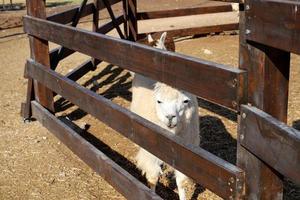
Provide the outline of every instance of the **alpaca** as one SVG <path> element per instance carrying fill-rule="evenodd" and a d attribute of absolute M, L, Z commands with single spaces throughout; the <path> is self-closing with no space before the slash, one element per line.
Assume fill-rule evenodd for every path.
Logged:
<path fill-rule="evenodd" d="M 134 74 L 133 83 L 131 111 L 164 128 L 176 135 L 182 138 L 184 142 L 198 146 L 200 141 L 199 135 L 198 106 L 197 100 L 195 96 L 187 92 L 178 90 L 169 86 L 138 74 Z M 161 160 L 142 148 L 140 148 L 135 158 L 137 163 L 137 167 L 142 170 L 143 175 L 145 175 L 152 189 L 154 190 L 159 177 L 162 173 L 161 165 L 164 163 Z M 184 185 L 188 178 L 179 171 L 175 170 L 175 176 L 180 200 L 185 200 L 185 192 Z M 154 47 L 162 49 L 166 49 L 165 45 L 166 33 L 163 33 L 161 37 L 157 42 L 153 43 L 154 41 L 151 36 L 148 36 L 149 43 L 155 44 Z"/>

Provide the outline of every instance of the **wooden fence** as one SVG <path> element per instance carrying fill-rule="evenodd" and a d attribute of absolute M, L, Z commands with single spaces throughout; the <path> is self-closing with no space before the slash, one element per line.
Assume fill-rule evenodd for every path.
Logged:
<path fill-rule="evenodd" d="M 27 0 L 28 15 L 24 17 L 24 30 L 29 35 L 31 52 L 31 58 L 26 62 L 25 75 L 28 80 L 27 102 L 22 104 L 22 116 L 26 119 L 35 118 L 53 133 L 59 139 L 117 190 L 128 199 L 159 199 L 161 198 L 91 144 L 86 141 L 76 132 L 56 117 L 53 100 L 54 93 L 58 94 L 109 126 L 135 143 L 139 145 L 204 186 L 225 199 L 282 199 L 282 176 L 288 177 L 296 183 L 300 184 L 300 132 L 284 124 L 287 118 L 287 105 L 290 59 L 290 52 L 299 53 L 300 46 L 299 39 L 300 14 L 297 10 L 299 2 L 271 0 L 248 0 L 240 4 L 240 62 L 239 69 L 208 61 L 157 49 L 133 42 L 143 36 L 138 32 L 137 21 L 143 19 L 231 11 L 227 5 L 160 11 L 138 12 L 136 0 L 123 0 L 123 15 L 115 17 L 111 5 L 121 2 L 121 0 L 96 0 L 92 3 L 82 2 L 81 6 L 47 17 L 45 11 L 45 0 L 32 1 Z M 102 60 L 187 91 L 207 100 L 231 109 L 239 114 L 238 147 L 237 167 L 201 148 L 185 144 L 177 137 L 172 136 L 169 132 L 76 83 L 77 80 L 91 70 L 94 70 Z M 80 52 L 92 57 L 65 76 L 54 71 L 60 61 L 75 52 Z M 75 28 L 81 18 L 93 14 L 93 32 Z M 99 13 L 101 9 L 107 9 L 112 20 L 98 27 Z M 104 35 L 115 28 L 121 39 Z M 49 52 L 48 41 L 63 45 Z M 185 33 L 201 33 L 205 29 L 197 28 Z M 214 31 L 225 30 L 221 26 L 205 30 Z M 281 17 L 275 20 L 274 15 Z M 119 26 L 123 24 L 123 32 Z"/>

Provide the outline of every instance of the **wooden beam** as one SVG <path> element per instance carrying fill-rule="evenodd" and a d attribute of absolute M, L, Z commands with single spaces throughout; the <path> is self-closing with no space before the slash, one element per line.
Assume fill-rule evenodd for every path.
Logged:
<path fill-rule="evenodd" d="M 252 43 L 246 40 L 246 32 L 247 22 L 244 11 L 240 11 L 240 59 L 239 67 L 248 71 L 248 102 L 254 106 L 270 114 L 274 117 L 284 122 L 287 120 L 288 87 L 289 79 L 290 57 L 290 53 L 266 46 Z M 238 142 L 238 147 L 237 162 L 238 166 L 245 170 L 245 176 L 246 183 L 245 187 L 246 191 L 246 198 L 255 199 L 260 199 L 281 200 L 283 195 L 283 188 L 281 176 L 271 168 L 246 149 Z M 238 132 L 238 137 L 240 137 L 241 129 Z"/>
<path fill-rule="evenodd" d="M 254 107 L 246 106 L 242 106 L 241 113 L 242 117 L 240 119 L 240 143 L 252 153 L 277 171 L 297 184 L 300 184 L 300 131 L 287 126 L 286 124 L 277 120 L 268 114 Z"/>
<path fill-rule="evenodd" d="M 225 4 L 221 5 L 209 6 L 205 6 L 186 8 L 179 8 L 171 10 L 148 11 L 146 11 L 137 13 L 137 19 L 139 20 L 152 19 L 160 18 L 175 17 L 191 15 L 206 14 L 211 13 L 228 12 L 232 11 L 232 7 L 231 4 Z"/>
<path fill-rule="evenodd" d="M 289 1 L 273 0 L 246 0 L 245 3 L 246 13 L 246 39 L 286 51 L 292 52 L 300 55 L 300 10 L 300 2 L 288 0 Z"/>
<path fill-rule="evenodd" d="M 111 185 L 126 198 L 136 200 L 144 199 L 151 200 L 149 199 L 161 200 L 161 198 L 157 195 L 150 189 L 144 185 L 99 150 L 83 138 L 76 132 L 64 123 L 61 121 L 35 101 L 33 101 L 32 104 L 33 117 L 37 119 L 40 123 L 50 131 L 61 141 L 74 153 Z"/>
<path fill-rule="evenodd" d="M 47 20 L 63 24 L 67 24 L 73 21 L 74 17 L 78 11 L 78 10 L 80 7 L 79 5 L 78 7 L 72 8 L 67 10 L 63 12 L 54 14 L 47 17 Z M 85 7 L 82 12 L 81 17 L 84 17 L 89 15 L 93 13 L 94 8 L 94 4 L 92 3 L 88 3 Z M 105 7 L 102 1 L 98 0 L 99 2 L 99 10 L 104 9 Z M 122 0 L 109 0 L 110 4 L 113 5 L 121 1 Z"/>
<path fill-rule="evenodd" d="M 117 22 L 112 9 L 110 4 L 108 0 L 102 0 L 109 14 L 115 29 L 117 30 L 118 34 L 121 39 L 125 39 L 125 38 L 120 28 L 118 23 Z"/>
<path fill-rule="evenodd" d="M 202 185 L 224 198 L 238 198 L 241 194 L 243 182 L 243 172 L 235 166 L 200 148 L 183 143 L 181 139 L 168 131 L 150 122 L 122 107 L 99 95 L 60 75 L 52 70 L 46 69 L 39 64 L 28 60 L 26 69 L 27 75 L 39 81 L 55 91 L 55 92 L 106 124 L 126 137 L 155 155 L 169 164 L 195 180 Z"/>
<path fill-rule="evenodd" d="M 99 2 L 100 4 L 99 0 L 93 0 L 94 4 L 93 17 L 92 30 L 93 32 L 97 32 L 99 28 Z M 93 60 L 91 60 L 93 65 L 92 70 L 96 70 L 97 66 L 97 62 L 98 63 L 100 62 L 95 58 L 90 58 Z"/>
<path fill-rule="evenodd" d="M 162 50 L 100 34 L 95 34 L 85 30 L 79 30 L 71 27 L 50 22 L 26 16 L 24 19 L 24 24 L 26 32 L 32 35 L 60 44 L 69 48 L 89 55 L 100 60 L 106 61 L 115 65 L 144 75 L 154 79 L 184 90 L 188 91 L 204 98 L 230 108 L 237 110 L 239 105 L 244 99 L 246 76 L 246 72 L 235 68 L 191 57 L 172 52 Z M 69 40 L 63 36 L 68 35 Z"/>
<path fill-rule="evenodd" d="M 48 41 L 43 39 L 32 36 L 29 36 L 30 47 L 31 57 L 33 59 L 44 65 L 45 67 L 50 68 L 49 49 Z M 34 82 L 34 87 L 35 99 L 42 105 L 51 111 L 54 112 L 53 92 L 39 83 L 38 82 Z M 45 1 L 40 0 L 38 1 L 33 1 L 27 0 L 26 3 L 27 9 L 27 13 L 28 15 L 36 17 L 45 19 L 46 17 L 46 12 Z"/>
<path fill-rule="evenodd" d="M 58 56 L 59 52 L 62 47 L 57 47 L 50 51 L 50 57 L 51 65 L 51 69 L 55 69 L 56 67 L 55 63 Z M 111 21 L 109 22 L 104 24 L 98 28 L 97 33 L 105 34 L 109 32 L 114 29 L 114 26 L 112 22 Z M 76 52 L 77 51 L 75 51 L 71 49 L 65 48 L 63 52 L 61 53 L 59 57 L 60 59 L 61 60 L 71 55 Z M 119 25 L 123 23 L 124 21 L 123 16 L 120 16 L 116 18 L 116 21 Z"/>
<path fill-rule="evenodd" d="M 171 29 L 166 28 L 166 30 L 158 32 L 154 31 L 153 31 L 146 33 L 140 33 L 138 36 L 138 38 L 144 38 L 148 35 L 147 34 L 161 33 L 166 32 L 168 33 L 168 37 L 180 37 L 189 36 L 193 35 L 200 34 L 217 33 L 225 31 L 229 31 L 238 30 L 239 24 L 237 23 L 230 23 L 232 24 L 228 24 L 216 25 L 208 26 L 189 28 L 179 29 L 173 30 L 175 29 L 169 30 Z"/>
<path fill-rule="evenodd" d="M 50 61 L 51 63 L 51 69 L 55 70 L 58 64 L 62 57 L 63 56 L 70 54 L 71 52 L 70 50 L 65 48 L 66 47 L 59 47 L 57 54 L 56 53 L 54 57 L 53 55 Z M 80 19 L 82 15 L 82 13 L 87 3 L 87 0 L 83 0 L 76 14 L 75 14 L 71 24 L 72 27 L 76 27 L 79 22 Z M 66 53 L 63 52 L 67 51 L 66 52 Z"/>
<path fill-rule="evenodd" d="M 128 21 L 129 37 L 128 39 L 132 41 L 137 41 L 138 39 L 138 27 L 137 20 L 138 22 L 137 15 L 137 1 L 135 0 L 125 0 L 127 5 L 128 11 Z"/>

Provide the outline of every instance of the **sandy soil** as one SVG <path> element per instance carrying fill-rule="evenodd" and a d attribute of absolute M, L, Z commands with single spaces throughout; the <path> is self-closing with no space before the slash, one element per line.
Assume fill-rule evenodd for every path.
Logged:
<path fill-rule="evenodd" d="M 23 77 L 24 64 L 29 55 L 29 47 L 27 37 L 22 35 L 0 38 L 0 79 L 2 83 L 0 87 L 0 94 L 1 98 L 0 105 L 1 110 L 0 121 L 0 199 L 125 199 L 61 143 L 49 132 L 36 121 L 29 124 L 24 124 L 19 114 L 21 102 L 25 99 L 25 94 L 27 81 Z M 111 129 L 63 99 L 57 96 L 56 101 L 60 104 L 59 115 L 81 127 L 86 123 L 90 127 L 83 132 L 86 138 L 119 164 L 140 180 L 144 181 L 139 172 L 134 166 L 133 158 L 137 149 L 132 143 Z M 232 163 L 236 162 L 236 115 L 227 110 L 204 101 L 200 100 L 201 146 L 211 152 Z M 177 52 L 222 63 L 235 67 L 238 65 L 238 36 L 227 34 L 206 37 L 181 39 L 176 42 Z M 77 82 L 83 85 L 121 105 L 128 108 L 131 96 L 130 90 L 131 78 L 129 72 L 103 62 L 97 70 L 89 73 Z M 293 54 L 290 86 L 289 107 L 289 115 L 288 124 L 300 130 L 300 67 L 300 57 Z M 158 194 L 167 199 L 178 199 L 174 188 L 174 181 L 169 173 L 159 181 Z M 60 63 L 57 71 L 64 74 L 81 63 L 89 57 L 76 53 Z M 190 184 L 188 197 L 195 199 L 220 199 L 218 196 L 201 187 Z M 285 199 L 300 199 L 300 189 L 290 184 L 286 184 Z M 7 36 L 18 32 L 22 33 L 21 27 L 4 32 Z M 92 26 L 88 23 L 81 23 L 79 27 L 88 28 Z M 50 44 L 52 49 L 56 44 Z M 212 54 L 206 54 L 208 49 Z"/>

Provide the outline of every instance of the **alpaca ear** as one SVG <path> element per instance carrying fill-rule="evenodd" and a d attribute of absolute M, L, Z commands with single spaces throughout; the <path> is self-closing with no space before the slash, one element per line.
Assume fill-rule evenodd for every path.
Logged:
<path fill-rule="evenodd" d="M 156 92 L 161 88 L 162 84 L 163 83 L 158 82 L 154 84 L 154 91 Z"/>
<path fill-rule="evenodd" d="M 148 42 L 149 44 L 153 42 L 154 42 L 154 40 L 151 35 L 152 34 L 148 34 L 147 39 L 148 37 Z"/>
<path fill-rule="evenodd" d="M 167 32 L 166 32 L 162 33 L 162 34 L 159 40 L 160 43 L 165 44 L 166 36 L 167 36 Z"/>

